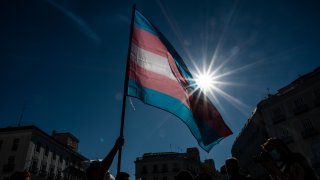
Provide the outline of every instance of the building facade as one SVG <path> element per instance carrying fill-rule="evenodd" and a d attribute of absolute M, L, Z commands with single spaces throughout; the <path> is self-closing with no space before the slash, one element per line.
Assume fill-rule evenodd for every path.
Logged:
<path fill-rule="evenodd" d="M 231 150 L 232 156 L 237 158 L 239 161 L 239 165 L 244 173 L 248 173 L 255 179 L 264 179 L 268 177 L 264 169 L 253 161 L 253 157 L 258 155 L 261 151 L 260 145 L 264 143 L 268 139 L 268 135 L 266 130 L 264 121 L 260 111 L 256 108 L 252 115 L 248 120 L 241 132 L 236 138 L 233 145 Z"/>
<path fill-rule="evenodd" d="M 73 149 L 63 142 L 56 139 L 35 126 L 26 126 L 22 127 L 9 127 L 0 129 L 0 180 L 7 179 L 15 172 L 24 171 L 29 171 L 32 175 L 32 179 L 57 179 L 85 179 L 85 174 L 80 162 L 88 160 L 88 159 L 77 152 L 77 149 Z M 69 137 L 67 132 L 64 136 L 65 139 L 74 138 L 73 135 Z"/>
<path fill-rule="evenodd" d="M 215 168 L 214 162 L 212 159 L 201 162 L 200 159 L 199 152 L 197 148 L 188 148 L 186 153 L 169 152 L 153 153 L 145 153 L 142 157 L 138 157 L 135 162 L 135 174 L 137 180 L 174 180 L 174 177 L 181 171 L 186 171 L 190 172 L 194 176 L 200 173 L 206 173 L 212 176 L 213 180 L 220 175 Z"/>
<path fill-rule="evenodd" d="M 283 140 L 293 152 L 298 152 L 305 156 L 318 174 L 320 174 L 320 118 L 320 68 L 318 68 L 313 71 L 305 75 L 301 76 L 288 85 L 282 88 L 275 95 L 270 95 L 264 100 L 259 103 L 257 107 L 256 115 L 250 118 L 247 124 L 240 133 L 238 137 L 235 141 L 232 148 L 232 155 L 241 159 L 245 159 L 243 165 L 249 168 L 250 173 L 256 171 L 248 165 L 253 161 L 248 157 L 256 155 L 252 152 L 256 152 L 260 147 L 258 146 L 266 137 L 276 137 Z M 259 118 L 266 135 L 262 135 L 261 132 L 257 132 L 252 126 L 257 123 Z M 262 137 L 257 139 L 250 139 L 250 137 Z M 254 144 L 250 145 L 252 141 Z M 244 147 L 248 147 L 245 150 Z M 249 151 L 253 153 L 248 153 Z"/>

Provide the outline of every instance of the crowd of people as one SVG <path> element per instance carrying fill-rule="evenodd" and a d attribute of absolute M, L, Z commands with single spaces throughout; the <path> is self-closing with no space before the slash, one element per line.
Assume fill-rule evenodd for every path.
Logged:
<path fill-rule="evenodd" d="M 271 138 L 261 145 L 261 153 L 255 157 L 253 157 L 253 161 L 263 167 L 268 175 L 270 180 L 316 180 L 318 179 L 315 172 L 309 164 L 306 158 L 301 154 L 292 152 L 282 140 L 275 138 Z M 114 178 L 108 171 L 113 161 L 116 154 L 123 145 L 124 141 L 123 137 L 119 137 L 116 141 L 113 147 L 107 155 L 102 161 L 92 161 L 86 171 L 86 180 L 114 180 Z M 240 166 L 237 158 L 233 157 L 226 159 L 225 164 L 221 167 L 218 179 L 225 180 L 249 180 L 253 179 L 250 174 L 243 173 Z M 193 175 L 189 172 L 185 170 L 178 172 L 174 180 L 213 180 L 210 174 L 202 173 Z M 32 180 L 32 175 L 28 172 L 16 172 L 9 178 L 12 180 Z M 116 176 L 115 180 L 129 180 L 129 174 L 125 172 L 119 172 Z"/>
<path fill-rule="evenodd" d="M 267 178 L 271 180 L 317 180 L 318 178 L 315 172 L 305 157 L 299 153 L 295 153 L 291 151 L 287 145 L 281 140 L 277 138 L 269 138 L 266 142 L 261 145 L 261 153 L 257 156 L 253 157 L 253 161 L 258 165 L 264 168 L 265 171 L 268 176 Z M 241 173 L 238 160 L 233 157 L 225 160 L 225 165 L 221 167 L 220 172 L 223 180 L 249 180 L 253 178 L 249 174 Z"/>

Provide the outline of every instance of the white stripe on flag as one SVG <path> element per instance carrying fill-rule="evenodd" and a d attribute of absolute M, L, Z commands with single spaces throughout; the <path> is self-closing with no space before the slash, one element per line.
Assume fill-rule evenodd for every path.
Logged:
<path fill-rule="evenodd" d="M 132 43 L 131 48 L 131 56 L 132 56 L 136 57 L 131 59 L 142 68 L 155 73 L 165 76 L 171 79 L 176 81 L 176 79 L 173 74 L 170 67 L 169 62 L 168 64 L 168 59 L 164 57 L 151 52 L 145 50 Z"/>

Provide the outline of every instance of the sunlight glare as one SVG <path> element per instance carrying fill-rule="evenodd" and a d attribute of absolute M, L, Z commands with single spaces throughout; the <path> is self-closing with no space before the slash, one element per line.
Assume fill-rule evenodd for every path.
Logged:
<path fill-rule="evenodd" d="M 197 85 L 201 90 L 205 92 L 213 90 L 215 82 L 214 79 L 214 77 L 209 74 L 205 73 L 201 73 L 197 75 L 196 74 L 195 81 Z"/>

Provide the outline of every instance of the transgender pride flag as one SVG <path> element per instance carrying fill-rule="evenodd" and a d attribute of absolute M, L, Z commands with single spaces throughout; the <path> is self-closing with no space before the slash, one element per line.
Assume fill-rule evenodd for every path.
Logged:
<path fill-rule="evenodd" d="M 131 48 L 128 71 L 128 88 L 127 95 L 133 97 L 138 98 L 146 104 L 165 110 L 173 114 L 182 120 L 188 127 L 202 148 L 208 152 L 218 142 L 232 133 L 228 127 L 224 122 L 220 114 L 207 97 L 195 87 L 192 76 L 181 58 L 172 46 L 155 26 L 149 21 L 139 12 L 135 10 L 134 23 L 132 31 Z"/>

